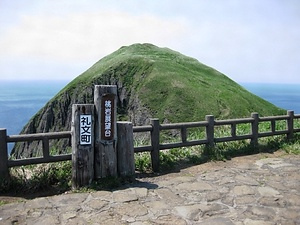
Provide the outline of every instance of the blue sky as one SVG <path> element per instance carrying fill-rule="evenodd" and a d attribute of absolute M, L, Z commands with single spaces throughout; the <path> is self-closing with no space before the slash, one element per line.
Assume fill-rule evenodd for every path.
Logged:
<path fill-rule="evenodd" d="M 253 0 L 249 1 L 233 0 L 162 0 L 158 1 L 136 0 L 119 1 L 115 0 L 56 0 L 22 1 L 0 0 L 0 80 L 47 80 L 52 79 L 71 80 L 86 70 L 100 59 L 121 47 L 137 43 L 151 43 L 161 47 L 168 47 L 184 54 L 195 58 L 201 62 L 218 70 L 237 82 L 299 83 L 300 83 L 300 0 Z"/>

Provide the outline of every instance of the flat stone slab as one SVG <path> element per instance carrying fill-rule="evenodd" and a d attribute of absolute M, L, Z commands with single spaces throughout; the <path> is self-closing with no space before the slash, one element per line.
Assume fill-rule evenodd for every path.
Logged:
<path fill-rule="evenodd" d="M 256 193 L 254 188 L 250 186 L 244 185 L 240 186 L 235 186 L 233 189 L 233 194 L 237 196 L 252 195 L 254 195 Z"/>
<path fill-rule="evenodd" d="M 258 187 L 257 189 L 260 195 L 266 197 L 264 196 L 269 197 L 282 197 L 282 195 L 280 195 L 280 192 L 271 187 Z"/>
<path fill-rule="evenodd" d="M 210 225 L 251 225 L 300 224 L 300 156 L 279 154 L 260 154 L 235 158 L 225 162 L 211 162 L 185 168 L 179 172 L 149 177 L 137 178 L 135 183 L 130 184 L 113 191 L 100 191 L 89 193 L 73 193 L 27 200 L 18 201 L 0 206 L 0 224 L 124 224 L 139 225 L 158 224 L 181 225 L 193 224 Z"/>
<path fill-rule="evenodd" d="M 277 158 L 265 158 L 267 159 L 262 159 L 257 161 L 256 164 L 257 165 L 261 167 L 265 165 L 269 166 L 270 167 L 275 169 L 283 167 L 293 167 L 293 164 L 285 162 L 283 159 Z"/>
<path fill-rule="evenodd" d="M 187 183 L 182 183 L 174 187 L 178 190 L 181 191 L 200 191 L 198 192 L 204 191 L 213 190 L 213 188 L 210 184 L 206 182 L 202 182 L 201 180 L 201 182 L 197 181 L 198 182 L 188 182 L 188 186 Z"/>

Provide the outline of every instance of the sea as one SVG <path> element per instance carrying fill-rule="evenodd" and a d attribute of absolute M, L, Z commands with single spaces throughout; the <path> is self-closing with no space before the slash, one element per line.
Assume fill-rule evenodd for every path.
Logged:
<path fill-rule="evenodd" d="M 0 81 L 0 128 L 7 128 L 7 135 L 12 135 L 19 134 L 22 129 L 30 119 L 34 115 L 52 98 L 70 81 Z M 13 145 L 12 143 L 8 145 L 8 154 L 10 154 Z"/>
<path fill-rule="evenodd" d="M 247 89 L 247 90 L 268 101 L 272 103 L 277 106 L 286 110 L 293 110 L 295 114 L 300 114 L 300 84 L 287 84 L 255 83 L 241 83 L 240 85 Z"/>
<path fill-rule="evenodd" d="M 6 128 L 8 135 L 12 135 L 19 134 L 23 127 L 30 119 L 33 116 L 52 98 L 66 85 L 71 81 L 0 81 L 0 128 Z M 294 110 L 295 114 L 300 114 L 300 84 L 273 84 L 251 83 L 240 83 L 241 86 L 260 97 L 261 97 L 279 107 L 289 110 Z M 11 151 L 13 145 L 9 144 L 9 151 Z"/>

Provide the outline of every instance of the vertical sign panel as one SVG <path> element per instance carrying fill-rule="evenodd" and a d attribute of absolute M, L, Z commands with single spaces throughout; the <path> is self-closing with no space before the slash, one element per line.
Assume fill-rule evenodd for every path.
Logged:
<path fill-rule="evenodd" d="M 72 188 L 76 189 L 82 186 L 91 184 L 91 183 L 94 178 L 94 138 L 94 120 L 95 122 L 94 105 L 92 104 L 72 104 L 72 121 L 71 125 L 72 153 Z"/>
<path fill-rule="evenodd" d="M 102 105 L 101 109 L 103 110 L 101 113 L 101 139 L 104 140 L 113 140 L 114 136 L 114 120 L 115 122 L 114 113 L 114 107 L 115 95 L 113 94 L 103 94 L 102 97 Z"/>
<path fill-rule="evenodd" d="M 117 85 L 95 85 L 94 96 L 94 100 L 96 113 L 95 134 L 95 175 L 96 179 L 111 176 L 117 176 L 117 148 L 116 150 L 117 137 L 116 133 L 117 129 L 116 125 L 117 115 L 116 111 L 117 111 Z"/>
<path fill-rule="evenodd" d="M 91 139 L 92 133 L 92 122 L 91 115 L 80 115 L 80 145 L 90 145 L 92 142 L 92 137 Z"/>

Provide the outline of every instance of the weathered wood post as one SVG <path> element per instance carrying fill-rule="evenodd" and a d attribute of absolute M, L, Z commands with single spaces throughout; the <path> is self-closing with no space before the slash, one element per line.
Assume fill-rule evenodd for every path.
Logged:
<path fill-rule="evenodd" d="M 252 113 L 251 116 L 254 120 L 252 123 L 251 128 L 251 134 L 252 136 L 251 141 L 251 145 L 255 146 L 254 147 L 258 146 L 258 141 L 259 125 L 259 114 L 257 113 Z"/>
<path fill-rule="evenodd" d="M 0 128 L 0 179 L 5 179 L 9 177 L 8 160 L 7 141 L 6 143 L 7 134 L 7 130 L 2 128 Z"/>
<path fill-rule="evenodd" d="M 294 111 L 290 110 L 289 111 L 288 109 L 287 114 L 289 117 L 289 119 L 287 121 L 287 128 L 288 130 L 287 139 L 292 139 L 294 134 Z"/>
<path fill-rule="evenodd" d="M 117 137 L 117 156 L 118 174 L 119 176 L 124 177 L 133 176 L 135 173 L 134 151 L 133 136 L 133 126 L 131 122 L 117 122 L 117 128 L 118 132 Z"/>
<path fill-rule="evenodd" d="M 159 154 L 160 136 L 160 128 L 159 119 L 155 118 L 150 120 L 152 126 L 151 139 L 151 145 L 153 149 L 152 150 L 150 154 L 151 154 L 151 158 L 152 168 L 153 172 L 157 172 L 159 171 L 160 161 Z"/>
<path fill-rule="evenodd" d="M 206 147 L 211 148 L 213 148 L 215 146 L 214 139 L 214 116 L 212 115 L 206 115 L 206 117 L 205 118 L 208 123 L 208 126 L 206 128 L 206 136 L 207 142 Z"/>
<path fill-rule="evenodd" d="M 72 188 L 76 189 L 82 186 L 91 184 L 91 183 L 94 178 L 94 104 L 73 104 L 72 109 L 72 125 L 71 129 L 72 135 Z"/>
<path fill-rule="evenodd" d="M 183 143 L 187 142 L 187 128 L 186 127 L 182 127 L 181 130 L 181 139 Z"/>
<path fill-rule="evenodd" d="M 96 139 L 95 148 L 95 178 L 101 178 L 109 176 L 117 176 L 117 148 L 116 150 L 117 134 L 116 120 L 117 118 L 117 85 L 96 85 L 94 92 L 94 101 L 96 112 L 95 141 Z"/>

